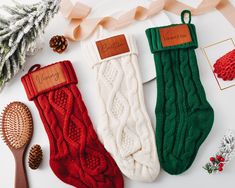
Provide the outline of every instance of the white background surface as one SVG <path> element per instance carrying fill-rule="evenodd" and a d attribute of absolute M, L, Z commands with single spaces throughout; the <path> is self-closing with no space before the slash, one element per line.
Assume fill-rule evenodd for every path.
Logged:
<path fill-rule="evenodd" d="M 30 145 L 39 144 L 42 146 L 44 154 L 44 160 L 39 170 L 33 171 L 27 167 L 27 171 L 30 185 L 31 188 L 69 188 L 70 186 L 65 184 L 56 177 L 52 172 L 49 166 L 49 148 L 47 136 L 35 105 L 27 99 L 22 85 L 20 79 L 34 63 L 45 65 L 58 61 L 68 59 L 72 61 L 79 80 L 78 87 L 82 94 L 95 127 L 98 119 L 97 96 L 95 89 L 95 80 L 94 73 L 90 67 L 89 63 L 84 58 L 81 49 L 81 43 L 70 43 L 67 51 L 61 55 L 56 54 L 52 52 L 48 45 L 48 41 L 53 35 L 62 34 L 67 23 L 59 13 L 51 22 L 45 33 L 45 44 L 43 50 L 35 56 L 28 59 L 25 69 L 16 76 L 4 89 L 0 96 L 0 111 L 9 103 L 13 101 L 21 101 L 28 105 L 32 113 L 34 120 L 34 135 Z M 143 183 L 131 181 L 125 178 L 125 188 L 159 188 L 180 187 L 184 188 L 189 187 L 193 188 L 204 187 L 212 187 L 217 188 L 222 187 L 234 187 L 235 167 L 235 160 L 225 167 L 225 171 L 221 174 L 209 175 L 201 168 L 207 162 L 209 157 L 215 153 L 221 138 L 227 129 L 231 128 L 235 129 L 235 113 L 234 109 L 235 101 L 234 97 L 235 87 L 222 91 L 220 91 L 212 72 L 200 48 L 196 49 L 201 79 L 203 84 L 209 101 L 213 107 L 215 112 L 215 120 L 213 128 L 205 142 L 203 143 L 193 164 L 189 170 L 182 174 L 177 176 L 173 176 L 168 174 L 162 170 L 154 183 Z M 200 47 L 203 47 L 208 45 L 231 37 L 235 40 L 235 30 L 217 10 L 210 13 L 192 18 L 192 22 L 196 25 Z M 0 188 L 14 188 L 14 158 L 7 146 L 0 139 Z M 155 119 L 154 110 L 156 102 L 156 83 L 155 80 L 144 85 L 145 97 L 147 108 L 151 118 L 153 126 L 155 127 Z M 106 10 L 115 9 L 115 6 L 98 6 L 104 1 L 100 0 L 82 0 L 95 8 L 103 7 Z M 170 13 L 166 13 L 169 17 L 172 23 L 179 23 L 181 18 Z M 154 62 L 150 56 L 141 59 L 139 63 L 149 63 Z M 140 54 L 150 53 L 151 52 L 143 48 L 139 45 Z M 167 17 L 160 20 L 154 20 L 154 24 L 161 22 L 168 22 Z M 11 0 L 1 0 L 0 4 L 8 4 Z M 142 27 L 137 31 L 142 31 L 142 38 L 146 28 Z M 127 4 L 134 1 L 139 2 L 138 0 L 125 0 Z M 100 16 L 104 16 L 102 11 L 100 9 Z M 24 3 L 28 0 L 20 0 Z M 139 43 L 139 37 L 136 42 Z M 183 2 L 191 2 L 185 0 Z M 115 12 L 108 12 L 110 14 Z"/>

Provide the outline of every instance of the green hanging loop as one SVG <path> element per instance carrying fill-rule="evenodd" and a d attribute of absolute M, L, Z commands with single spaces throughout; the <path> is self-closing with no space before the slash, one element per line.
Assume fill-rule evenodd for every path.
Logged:
<path fill-rule="evenodd" d="M 187 10 L 183 10 L 181 13 L 181 20 L 183 24 L 186 24 L 184 18 L 185 18 L 185 14 L 188 14 L 188 19 L 189 19 L 187 24 L 191 23 L 191 11 Z"/>

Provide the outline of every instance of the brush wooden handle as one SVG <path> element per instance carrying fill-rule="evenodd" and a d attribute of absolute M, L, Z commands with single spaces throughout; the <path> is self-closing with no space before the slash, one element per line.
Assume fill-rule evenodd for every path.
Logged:
<path fill-rule="evenodd" d="M 24 161 L 24 149 L 26 148 L 23 148 L 19 150 L 15 150 L 13 153 L 15 158 L 16 165 L 15 184 L 15 188 L 27 188 L 29 187 L 28 182 L 28 181 L 25 168 Z"/>

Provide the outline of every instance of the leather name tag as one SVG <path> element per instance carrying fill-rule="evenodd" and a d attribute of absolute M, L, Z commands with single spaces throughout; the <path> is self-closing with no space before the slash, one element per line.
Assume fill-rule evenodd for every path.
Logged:
<path fill-rule="evenodd" d="M 161 28 L 159 29 L 162 46 L 163 47 L 175 46 L 178 45 L 186 43 L 193 41 L 192 40 L 188 26 L 185 24 L 180 24 L 182 25 L 170 26 L 172 27 Z"/>
<path fill-rule="evenodd" d="M 100 56 L 101 59 L 104 59 L 113 56 L 128 52 L 130 51 L 126 40 L 125 35 L 119 35 L 112 37 L 102 40 L 96 42 L 96 45 L 98 49 Z"/>
<path fill-rule="evenodd" d="M 44 68 L 43 68 L 37 71 L 31 73 L 31 76 L 35 87 L 38 93 L 39 92 L 48 89 L 52 87 L 60 84 L 65 82 L 66 80 L 62 70 L 62 68 L 60 64 L 55 64 L 48 67 Z"/>

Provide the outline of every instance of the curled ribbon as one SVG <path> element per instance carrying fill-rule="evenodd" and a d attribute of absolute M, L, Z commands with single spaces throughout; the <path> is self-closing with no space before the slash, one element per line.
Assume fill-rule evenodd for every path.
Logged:
<path fill-rule="evenodd" d="M 182 10 L 187 9 L 191 11 L 193 15 L 198 15 L 203 14 L 213 9 L 219 10 L 230 23 L 235 27 L 235 7 L 227 0 L 203 0 L 197 8 L 193 8 L 187 5 L 176 0 L 158 0 L 151 2 L 148 8 L 140 6 L 130 10 L 123 14 L 118 18 L 114 18 L 110 16 L 103 17 L 97 18 L 87 18 L 87 17 L 91 11 L 91 8 L 83 4 L 78 2 L 74 4 L 69 0 L 62 0 L 60 5 L 60 9 L 64 17 L 71 21 L 65 33 L 65 36 L 72 40 L 76 41 L 85 39 L 89 37 L 96 30 L 98 26 L 102 26 L 105 29 L 109 30 L 113 30 L 127 26 L 136 21 L 144 20 L 157 14 L 162 10 L 164 10 L 180 15 Z"/>

